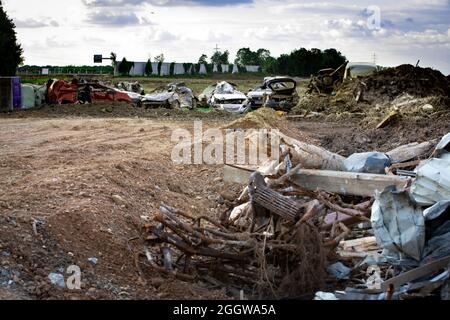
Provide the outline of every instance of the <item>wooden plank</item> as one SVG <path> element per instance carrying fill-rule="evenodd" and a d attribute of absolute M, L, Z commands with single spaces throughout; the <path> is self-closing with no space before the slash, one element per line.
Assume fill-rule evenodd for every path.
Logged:
<path fill-rule="evenodd" d="M 387 152 L 387 154 L 392 160 L 394 164 L 399 163 L 405 162 L 418 157 L 422 157 L 426 156 L 429 151 L 435 147 L 438 141 L 436 140 L 432 140 L 420 144 L 416 142 L 406 145 L 401 146 L 391 151 Z"/>
<path fill-rule="evenodd" d="M 434 272 L 438 271 L 438 270 L 447 268 L 450 262 L 450 256 L 449 256 L 420 267 L 399 275 L 382 283 L 381 286 L 382 291 L 387 291 L 392 284 L 394 286 L 394 290 L 400 286 L 407 283 L 415 280 L 424 276 L 430 275 Z"/>
<path fill-rule="evenodd" d="M 399 113 L 397 110 L 394 110 L 387 116 L 377 125 L 376 129 L 380 129 L 385 127 L 392 123 L 392 122 L 398 118 L 400 114 Z"/>
<path fill-rule="evenodd" d="M 375 251 L 380 250 L 380 249 L 377 243 L 376 237 L 367 237 L 365 238 L 355 239 L 351 240 L 343 241 L 338 245 L 345 251 L 353 251 L 358 252 Z"/>
<path fill-rule="evenodd" d="M 298 186 L 310 191 L 323 190 L 330 193 L 335 193 L 345 195 L 366 196 L 370 197 L 374 196 L 376 190 L 381 191 L 390 186 L 395 186 L 400 189 L 404 187 L 410 178 L 405 177 L 370 174 L 332 171 L 314 170 L 301 170 L 298 174 L 292 177 L 291 181 Z M 224 181 L 233 183 L 248 184 L 249 178 L 253 171 L 251 168 L 231 166 L 224 166 Z"/>
<path fill-rule="evenodd" d="M 376 191 L 382 191 L 390 186 L 395 186 L 400 189 L 405 186 L 409 179 L 404 177 L 370 174 L 346 172 L 311 170 L 302 170 L 298 175 L 292 178 L 293 182 L 303 188 L 313 191 L 320 189 L 331 193 L 335 193 L 345 195 L 366 196 L 373 197 Z"/>

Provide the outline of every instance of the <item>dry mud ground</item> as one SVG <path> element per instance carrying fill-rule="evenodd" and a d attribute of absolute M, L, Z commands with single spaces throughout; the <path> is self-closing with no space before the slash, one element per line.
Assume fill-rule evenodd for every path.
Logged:
<path fill-rule="evenodd" d="M 143 266 L 145 282 L 140 278 L 134 262 L 135 254 L 144 250 L 139 240 L 140 227 L 157 212 L 161 202 L 195 215 L 202 214 L 219 215 L 225 208 L 220 205 L 219 197 L 232 198 L 239 193 L 239 186 L 225 184 L 220 180 L 223 169 L 219 166 L 175 166 L 170 159 L 173 144 L 170 140 L 173 128 L 192 129 L 194 117 L 179 117 L 166 114 L 146 117 L 141 114 L 115 118 L 108 112 L 101 111 L 85 116 L 81 113 L 71 116 L 64 113 L 59 117 L 45 109 L 37 112 L 0 115 L 0 299 L 224 299 L 232 297 L 226 288 L 211 288 L 201 283 L 192 284 L 164 278 Z M 430 129 L 425 122 L 421 127 L 407 125 L 375 132 L 371 129 L 359 127 L 357 123 L 329 123 L 300 121 L 295 123 L 296 127 L 331 150 L 345 154 L 378 146 L 382 152 L 403 143 L 440 137 L 449 130 L 449 121 Z M 47 277 L 52 272 L 64 273 L 69 265 L 78 265 L 82 271 L 82 289 L 77 291 L 61 289 L 49 283 Z M 204 115 L 204 127 L 218 127 L 231 120 L 228 116 L 213 117 Z M 99 260 L 95 266 L 87 261 L 94 257 Z"/>

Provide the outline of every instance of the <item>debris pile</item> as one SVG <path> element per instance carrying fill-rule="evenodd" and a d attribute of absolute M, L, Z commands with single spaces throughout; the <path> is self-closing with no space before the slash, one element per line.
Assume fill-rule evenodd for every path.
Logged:
<path fill-rule="evenodd" d="M 389 68 L 378 72 L 373 75 L 344 82 L 336 96 L 351 93 L 356 100 L 371 103 L 380 103 L 392 101 L 402 95 L 408 94 L 416 98 L 421 98 L 433 96 L 445 96 L 450 97 L 450 84 L 445 76 L 439 71 L 428 68 L 415 67 L 411 65 L 401 65 L 395 68 Z"/>
<path fill-rule="evenodd" d="M 303 114 L 308 111 L 305 116 L 317 113 L 326 115 L 333 114 L 345 114 L 363 117 L 375 117 L 380 114 L 387 114 L 394 110 L 404 115 L 418 115 L 438 114 L 450 108 L 450 81 L 441 72 L 428 68 L 415 67 L 411 65 L 402 65 L 395 68 L 384 69 L 368 76 L 349 79 L 339 86 L 332 95 L 311 94 L 303 98 L 299 105 L 294 110 L 295 114 Z"/>
<path fill-rule="evenodd" d="M 441 290 L 449 279 L 450 248 L 448 244 L 450 237 L 450 182 L 448 174 L 450 167 L 450 133 L 441 140 L 405 145 L 387 153 L 369 152 L 345 158 L 317 146 L 294 139 L 280 132 L 276 132 L 281 143 L 279 158 L 272 159 L 258 167 L 226 165 L 224 171 L 224 181 L 245 184 L 240 198 L 225 202 L 228 208 L 220 217 L 192 216 L 163 204 L 153 221 L 144 227 L 145 251 L 137 257 L 136 264 L 141 274 L 144 263 L 153 270 L 184 280 L 206 283 L 214 287 L 229 288 L 236 293 L 243 292 L 255 298 L 313 298 L 317 292 L 316 299 L 361 300 L 375 300 L 408 299 L 420 297 L 441 297 Z"/>

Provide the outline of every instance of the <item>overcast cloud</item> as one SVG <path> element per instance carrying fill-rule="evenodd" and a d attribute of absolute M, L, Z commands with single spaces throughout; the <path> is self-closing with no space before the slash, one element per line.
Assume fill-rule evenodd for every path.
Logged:
<path fill-rule="evenodd" d="M 450 74 L 450 0 L 406 0 L 394 2 L 385 0 L 371 1 L 354 1 L 346 0 L 337 2 L 314 0 L 295 1 L 287 0 L 89 0 L 42 0 L 38 1 L 20 0 L 3 0 L 4 6 L 17 25 L 18 36 L 25 50 L 26 63 L 43 65 L 92 64 L 92 55 L 98 53 L 108 55 L 112 51 L 131 60 L 144 61 L 163 52 L 167 61 L 196 62 L 202 53 L 211 55 L 216 44 L 223 50 L 227 49 L 234 55 L 239 48 L 248 46 L 255 50 L 262 47 L 268 49 L 276 56 L 300 47 L 325 49 L 333 47 L 341 51 L 352 61 L 371 61 L 376 57 L 377 63 L 387 66 L 409 63 L 414 64 L 420 59 L 422 66 L 429 66 L 440 69 L 446 74 Z M 371 18 L 373 5 L 380 7 L 381 17 L 379 28 L 369 28 L 367 23 Z"/>

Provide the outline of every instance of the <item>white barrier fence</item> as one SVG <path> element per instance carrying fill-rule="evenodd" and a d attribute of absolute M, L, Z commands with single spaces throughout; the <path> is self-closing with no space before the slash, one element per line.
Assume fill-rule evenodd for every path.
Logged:
<path fill-rule="evenodd" d="M 152 62 L 152 75 L 166 76 L 170 75 L 170 70 L 172 63 L 162 63 L 160 72 L 158 72 L 158 67 L 159 63 L 155 62 Z M 179 63 L 175 63 L 173 67 L 173 75 L 177 75 L 192 74 L 192 68 L 198 68 L 196 64 L 190 64 L 190 67 L 185 68 L 185 64 Z M 221 65 L 219 69 L 219 65 L 213 65 L 213 73 L 219 73 L 220 71 L 223 73 L 231 73 L 235 74 L 240 72 L 237 65 Z M 130 69 L 130 76 L 145 76 L 145 69 L 148 62 L 134 62 L 134 66 Z M 244 67 L 248 73 L 258 73 L 261 67 L 249 65 Z M 203 74 L 207 74 L 207 69 L 205 64 L 201 64 L 198 72 L 194 73 Z M 118 62 L 115 68 L 114 75 L 119 75 L 119 71 L 120 62 Z"/>

